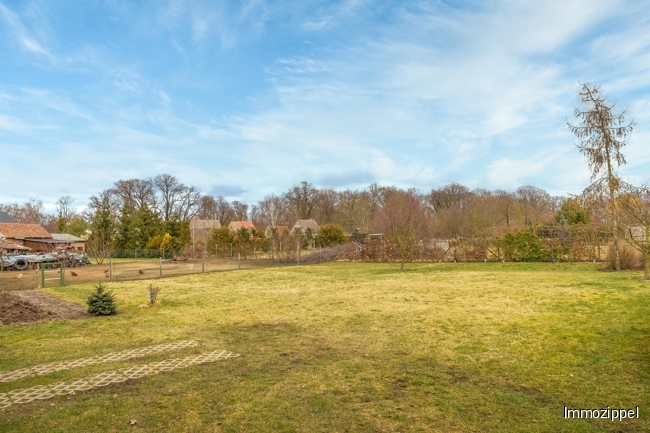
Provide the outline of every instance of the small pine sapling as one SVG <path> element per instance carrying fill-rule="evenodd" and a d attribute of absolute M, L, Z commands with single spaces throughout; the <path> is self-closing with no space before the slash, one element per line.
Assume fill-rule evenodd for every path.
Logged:
<path fill-rule="evenodd" d="M 155 304 L 158 292 L 159 293 L 161 289 L 162 288 L 156 287 L 155 287 L 151 284 L 149 284 L 149 295 L 150 303 L 151 305 Z"/>
<path fill-rule="evenodd" d="M 96 287 L 96 289 L 87 300 L 88 308 L 88 313 L 96 316 L 99 315 L 113 315 L 117 314 L 117 307 L 115 298 L 111 291 L 106 291 L 101 281 Z"/>

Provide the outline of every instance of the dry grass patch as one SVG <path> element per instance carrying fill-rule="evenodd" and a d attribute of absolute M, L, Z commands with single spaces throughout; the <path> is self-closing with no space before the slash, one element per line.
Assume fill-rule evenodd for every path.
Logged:
<path fill-rule="evenodd" d="M 108 284 L 118 298 L 120 315 L 112 317 L 38 324 L 28 327 L 0 326 L 3 370 L 127 349 L 169 341 L 193 339 L 201 343 L 188 351 L 204 352 L 223 348 L 243 355 L 226 363 L 192 368 L 84 394 L 69 400 L 61 399 L 5 409 L 0 418 L 0 431 L 121 431 L 130 419 L 138 419 L 138 428 L 147 431 L 495 431 L 643 431 L 650 428 L 647 418 L 621 422 L 562 419 L 563 406 L 588 407 L 649 407 L 649 286 L 634 273 L 600 273 L 593 265 L 463 264 L 409 265 L 406 272 L 398 272 L 395 265 L 336 263 L 320 266 L 255 270 L 179 277 L 154 282 L 162 288 L 158 308 L 139 308 L 148 300 L 147 281 Z M 48 290 L 67 300 L 83 301 L 92 289 L 91 284 Z M 35 380 L 0 385 L 0 392 L 37 384 Z M 74 374 L 62 372 L 57 377 L 37 379 L 44 382 L 74 379 Z"/>

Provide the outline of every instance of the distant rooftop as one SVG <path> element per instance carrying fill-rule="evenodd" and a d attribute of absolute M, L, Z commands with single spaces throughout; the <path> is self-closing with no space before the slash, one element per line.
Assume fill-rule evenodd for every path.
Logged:
<path fill-rule="evenodd" d="M 41 225 L 37 224 L 9 223 L 0 223 L 0 232 L 6 239 L 24 239 L 35 238 L 52 239 L 52 237 Z"/>
<path fill-rule="evenodd" d="M 0 212 L 0 223 L 15 223 L 15 221 L 7 212 L 1 211 Z"/>
<path fill-rule="evenodd" d="M 85 242 L 88 240 L 81 238 L 80 238 L 70 234 L 62 234 L 52 233 L 51 235 L 53 239 L 61 241 L 72 242 Z"/>

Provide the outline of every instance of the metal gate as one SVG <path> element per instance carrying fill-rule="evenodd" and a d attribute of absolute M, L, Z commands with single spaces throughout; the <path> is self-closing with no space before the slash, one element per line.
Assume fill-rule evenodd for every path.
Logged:
<path fill-rule="evenodd" d="M 50 287 L 59 286 L 64 286 L 65 278 L 65 268 L 63 262 L 49 262 L 45 263 L 41 263 L 40 266 L 41 272 L 40 287 L 49 287 L 46 285 L 48 281 L 58 281 L 58 284 L 50 284 Z"/>

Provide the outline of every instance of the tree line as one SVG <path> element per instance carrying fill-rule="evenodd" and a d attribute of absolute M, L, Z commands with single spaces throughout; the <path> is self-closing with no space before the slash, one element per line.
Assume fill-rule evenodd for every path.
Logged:
<path fill-rule="evenodd" d="M 625 162 L 621 149 L 631 134 L 634 122 L 625 122 L 625 111 L 617 112 L 615 105 L 607 102 L 598 86 L 583 83 L 579 92 L 580 106 L 575 109 L 576 125 L 567 122 L 569 130 L 580 140 L 576 145 L 589 163 L 593 183 L 580 194 L 573 196 L 553 196 L 543 189 L 530 185 L 518 187 L 515 191 L 472 189 L 455 182 L 426 192 L 373 184 L 364 189 L 336 191 L 330 188 L 319 188 L 305 180 L 278 194 L 270 194 L 252 205 L 200 193 L 196 187 L 184 184 L 173 175 L 163 174 L 147 179 L 118 180 L 111 187 L 92 197 L 86 211 L 78 215 L 70 195 L 57 200 L 55 213 L 48 214 L 40 201 L 31 200 L 24 204 L 0 204 L 0 210 L 6 211 L 19 222 L 38 223 L 50 230 L 84 237 L 89 234 L 89 245 L 109 243 L 112 248 L 178 248 L 190 243 L 189 221 L 193 218 L 216 220 L 225 227 L 232 221 L 252 220 L 258 231 L 257 238 L 268 228 L 287 226 L 290 230 L 297 219 L 314 219 L 318 224 L 336 227 L 347 233 L 384 233 L 389 241 L 400 249 L 404 262 L 416 244 L 432 239 L 461 241 L 478 237 L 485 239 L 485 232 L 515 233 L 542 226 L 567 227 L 585 225 L 599 225 L 609 227 L 616 257 L 615 268 L 620 269 L 619 237 L 643 253 L 646 260 L 646 273 L 650 275 L 650 253 L 646 242 L 629 231 L 648 224 L 650 194 L 645 186 L 635 187 L 623 182 L 616 169 Z"/>

